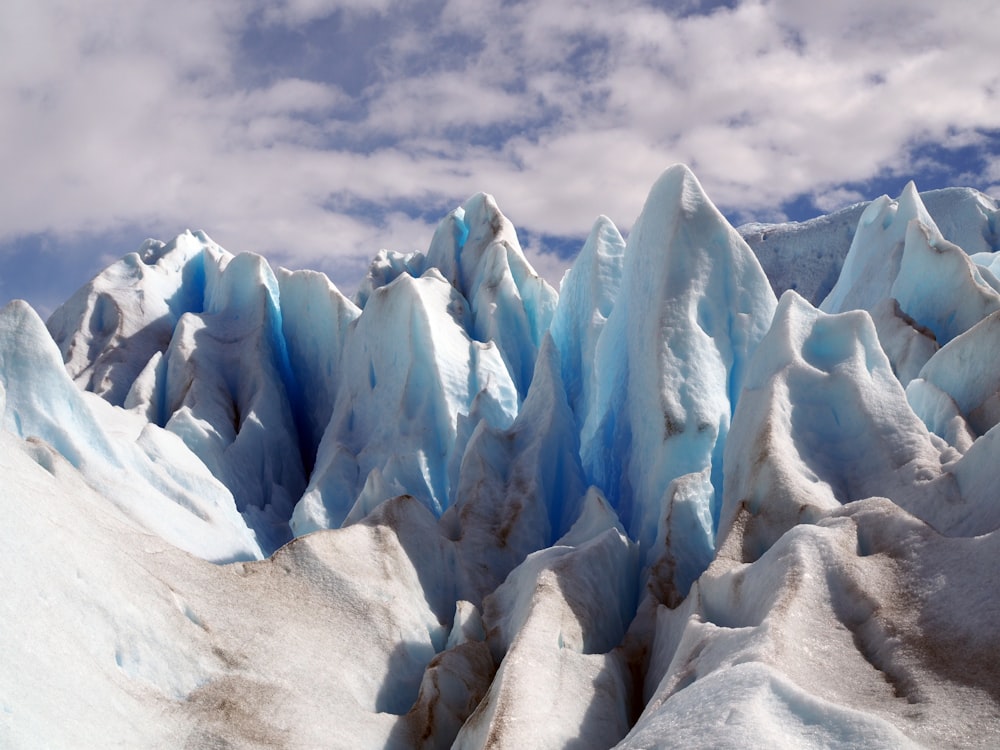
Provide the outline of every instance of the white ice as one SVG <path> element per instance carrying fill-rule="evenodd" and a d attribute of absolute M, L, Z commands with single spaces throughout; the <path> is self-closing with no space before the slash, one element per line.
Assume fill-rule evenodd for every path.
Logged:
<path fill-rule="evenodd" d="M 24 302 L 0 310 L 0 547 L 8 587 L 0 603 L 0 746 L 15 747 L 607 748 L 688 747 L 989 747 L 1000 734 L 1000 664 L 994 643 L 1000 596 L 991 576 L 1000 548 L 996 469 L 1000 446 L 996 329 L 1000 298 L 996 202 L 973 190 L 905 191 L 805 223 L 731 228 L 687 167 L 675 166 L 658 179 L 626 241 L 607 217 L 598 217 L 558 295 L 532 269 L 494 198 L 479 193 L 444 217 L 425 253 L 378 252 L 352 300 L 317 272 L 274 270 L 258 255 L 232 255 L 198 232 L 144 245 L 97 276 L 43 324 Z"/>

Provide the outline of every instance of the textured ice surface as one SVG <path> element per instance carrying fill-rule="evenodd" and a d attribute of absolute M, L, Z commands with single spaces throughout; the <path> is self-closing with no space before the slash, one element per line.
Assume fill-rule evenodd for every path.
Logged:
<path fill-rule="evenodd" d="M 346 333 L 342 358 L 346 369 L 320 446 L 312 478 L 291 522 L 297 534 L 341 525 L 370 481 L 397 488 L 384 496 L 364 495 L 363 502 L 378 502 L 403 491 L 413 495 L 438 515 L 450 504 L 449 461 L 455 444 L 458 415 L 468 414 L 477 395 L 483 392 L 497 405 L 497 416 L 507 425 L 518 408 L 518 394 L 495 343 L 476 341 L 467 330 L 470 314 L 466 300 L 434 268 L 417 279 L 405 274 L 373 292 L 363 311 Z M 400 338 L 384 335 L 389 330 L 401 332 Z"/>
<path fill-rule="evenodd" d="M 294 376 L 294 390 L 289 394 L 293 409 L 298 416 L 297 423 L 306 467 L 311 468 L 322 436 L 331 417 L 337 393 L 343 378 L 341 355 L 350 325 L 360 314 L 360 310 L 335 287 L 324 274 L 310 271 L 291 272 L 280 268 L 276 274 L 280 291 L 282 330 L 289 361 L 289 367 Z"/>
<path fill-rule="evenodd" d="M 450 214 L 441 224 L 426 255 L 426 266 L 437 268 L 467 300 L 471 309 L 470 333 L 480 341 L 494 340 L 521 395 L 525 394 L 531 379 L 535 357 L 543 335 L 551 323 L 558 295 L 531 267 L 524 256 L 512 224 L 500 211 L 493 197 L 480 192 Z"/>
<path fill-rule="evenodd" d="M 654 186 L 627 242 L 620 294 L 598 338 L 595 354 L 584 375 L 591 380 L 592 403 L 587 407 L 581 438 L 581 458 L 589 481 L 602 488 L 622 517 L 631 536 L 645 548 L 654 543 L 661 509 L 674 478 L 709 469 L 715 491 L 703 499 L 702 551 L 713 549 L 722 474 L 722 452 L 748 357 L 769 326 L 775 300 L 763 271 L 750 249 L 709 200 L 694 175 L 684 166 L 669 168 Z"/>
<path fill-rule="evenodd" d="M 773 224 L 751 223 L 737 228 L 758 257 L 777 296 L 792 289 L 817 306 L 830 292 L 837 280 L 857 229 L 859 219 L 870 203 L 860 203 L 808 221 Z M 971 188 L 947 188 L 923 192 L 920 196 L 925 208 L 946 239 L 958 245 L 985 265 L 989 265 L 1000 248 L 1000 212 L 994 199 Z"/>
<path fill-rule="evenodd" d="M 912 221 L 908 225 L 898 274 L 888 295 L 897 300 L 902 310 L 918 324 L 930 330 L 940 345 L 944 345 L 986 316 L 1000 308 L 1000 284 L 990 271 L 973 263 L 961 248 L 938 237 L 934 230 L 917 221 Z"/>
<path fill-rule="evenodd" d="M 176 436 L 76 388 L 63 367 L 59 352 L 36 313 L 25 302 L 13 301 L 0 312 L 0 395 L 4 431 L 26 441 L 24 449 L 44 468 L 78 491 L 87 487 L 103 496 L 142 528 L 183 549 L 210 560 L 254 559 L 262 555 L 257 539 L 237 512 L 232 495 Z M 4 482 L 5 492 L 16 491 L 17 483 L 12 476 Z"/>
<path fill-rule="evenodd" d="M 889 497 L 939 528 L 949 527 L 957 514 L 957 488 L 941 467 L 946 456 L 914 413 L 881 348 L 871 319 L 860 310 L 828 317 L 791 292 L 784 294 L 771 328 L 751 362 L 727 447 L 725 502 L 720 530 L 720 543 L 738 527 L 743 544 L 742 557 L 752 560 L 796 523 L 808 522 L 844 503 L 873 496 Z"/>
<path fill-rule="evenodd" d="M 205 264 L 228 259 L 228 255 L 203 234 L 186 232 L 168 244 L 148 239 L 142 247 L 113 264 L 77 292 L 50 316 L 48 327 L 61 351 L 69 373 L 78 384 L 117 405 L 122 405 L 133 382 L 154 355 L 166 349 L 180 316 L 187 312 L 201 312 L 204 302 Z"/>
<path fill-rule="evenodd" d="M 836 284 L 819 307 L 825 312 L 841 312 L 854 309 L 870 310 L 883 299 L 891 296 L 892 286 L 899 274 L 909 223 L 914 220 L 923 226 L 929 239 L 941 239 L 940 233 L 923 204 L 914 185 L 910 181 L 897 201 L 884 196 L 870 203 L 862 215 Z"/>
<path fill-rule="evenodd" d="M 622 747 L 701 747 L 742 746 L 814 747 L 989 746 L 999 729 L 994 705 L 998 662 L 987 645 L 982 622 L 998 609 L 994 590 L 974 595 L 968 572 L 995 554 L 996 532 L 975 540 L 943 537 L 886 499 L 870 498 L 835 509 L 810 523 L 796 525 L 751 564 L 721 553 L 679 608 L 659 609 L 650 667 L 645 684 L 646 708 Z"/>
<path fill-rule="evenodd" d="M 448 588 L 448 566 L 442 547 L 426 543 L 434 520 L 419 503 L 402 500 L 351 528 L 295 541 L 265 561 L 215 566 L 181 552 L 155 536 L 139 533 L 101 496 L 86 487 L 75 488 L 41 468 L 5 432 L 0 459 L 4 476 L 18 475 L 18 485 L 7 482 L 0 501 L 5 521 L 0 530 L 7 580 L 14 581 L 0 603 L 5 670 L 0 670 L 0 743 L 5 747 L 380 747 L 411 748 L 417 744 L 404 716 L 418 695 L 426 666 L 446 644 L 448 612 L 436 610 Z M 42 498 L 46 501 L 28 514 L 17 510 Z"/>
<path fill-rule="evenodd" d="M 551 325 L 551 335 L 560 352 L 562 371 L 567 397 L 580 425 L 586 423 L 591 405 L 596 401 L 593 390 L 596 384 L 592 374 L 599 339 L 620 292 L 625 251 L 625 241 L 609 218 L 601 216 L 595 223 L 580 253 L 562 281 L 559 302 Z"/>
<path fill-rule="evenodd" d="M 269 552 L 291 539 L 286 525 L 294 504 L 307 484 L 290 397 L 293 379 L 283 332 L 277 280 L 261 256 L 241 253 L 223 268 L 213 266 L 207 276 L 204 313 L 183 315 L 160 364 L 162 376 L 150 399 L 161 406 L 159 417 L 166 429 L 178 435 L 232 491 L 238 507 Z"/>
<path fill-rule="evenodd" d="M 43 324 L 23 302 L 0 311 L 0 544 L 6 588 L 0 603 L 0 747 L 334 747 L 338 748 L 993 747 L 1000 736 L 1000 662 L 995 645 L 1000 596 L 993 574 L 1000 549 L 996 470 L 1000 448 L 997 204 L 974 190 L 905 191 L 799 225 L 730 228 L 688 168 L 677 166 L 658 179 L 627 241 L 606 217 L 599 217 L 557 295 L 528 265 L 513 227 L 489 195 L 477 194 L 443 218 L 426 253 L 378 252 L 352 301 L 318 272 L 273 270 L 258 255 L 231 255 L 199 232 L 147 244 L 101 273 Z"/>
<path fill-rule="evenodd" d="M 629 684 L 627 668 L 621 653 L 612 649 L 620 642 L 631 614 L 637 555 L 621 532 L 612 526 L 590 539 L 571 546 L 558 545 L 532 555 L 486 600 L 484 613 L 489 646 L 501 663 L 490 691 L 459 733 L 455 748 L 559 747 L 608 748 L 628 730 Z"/>

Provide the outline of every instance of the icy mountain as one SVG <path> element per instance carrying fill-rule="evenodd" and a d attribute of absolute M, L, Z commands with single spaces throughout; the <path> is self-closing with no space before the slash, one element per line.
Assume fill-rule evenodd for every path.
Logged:
<path fill-rule="evenodd" d="M 558 293 L 535 274 L 493 198 L 480 193 L 444 217 L 426 253 L 379 252 L 353 300 L 316 272 L 273 270 L 258 255 L 231 255 L 200 232 L 144 245 L 94 278 L 43 323 L 24 302 L 0 311 L 1 525 L 6 594 L 0 601 L 0 747 L 352 748 L 995 747 L 1000 740 L 1000 658 L 994 644 L 1000 613 L 1000 496 L 995 478 L 1000 451 L 1000 210 L 993 200 L 965 188 L 921 194 L 915 188 L 800 225 L 730 227 L 687 167 L 675 166 L 656 182 L 628 238 L 600 216 Z"/>

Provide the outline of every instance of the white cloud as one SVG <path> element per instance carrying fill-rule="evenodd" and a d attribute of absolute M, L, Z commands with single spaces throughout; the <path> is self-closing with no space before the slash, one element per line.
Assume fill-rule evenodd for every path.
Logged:
<path fill-rule="evenodd" d="M 815 194 L 812 199 L 814 205 L 823 212 L 829 213 L 865 200 L 871 197 L 862 195 L 859 191 L 842 188 L 834 188 L 821 193 Z"/>
<path fill-rule="evenodd" d="M 264 18 L 267 22 L 292 26 L 300 26 L 319 19 L 325 18 L 337 12 L 344 12 L 355 15 L 380 15 L 386 13 L 396 4 L 396 0 L 280 0 L 266 6 L 264 10 Z"/>
<path fill-rule="evenodd" d="M 988 163 L 983 175 L 985 180 L 996 182 L 1000 182 L 1000 155 L 996 155 Z"/>
<path fill-rule="evenodd" d="M 403 207 L 449 206 L 480 190 L 492 192 L 515 224 L 537 234 L 582 236 L 601 212 L 627 230 L 659 172 L 675 160 L 690 163 L 713 198 L 727 209 L 774 216 L 783 202 L 806 193 L 823 209 L 862 197 L 842 186 L 919 167 L 915 145 L 929 140 L 950 148 L 983 146 L 983 131 L 1000 129 L 1000 76 L 992 65 L 1000 6 L 990 0 L 811 3 L 753 0 L 698 16 L 689 3 L 672 15 L 636 1 L 505 3 L 495 0 L 447 0 L 438 16 L 391 0 L 291 0 L 267 7 L 257 0 L 199 2 L 12 0 L 0 6 L 0 164 L 0 241 L 40 231 L 66 236 L 138 225 L 165 236 L 189 226 L 204 228 L 230 249 L 263 251 L 292 265 L 337 265 L 357 274 L 377 248 L 423 249 L 433 229 L 424 212 Z M 242 34 L 258 22 L 300 33 L 313 21 L 340 12 L 347 20 L 379 14 L 378 43 L 363 54 L 365 77 L 353 99 L 339 86 L 281 68 L 260 49 L 241 49 Z M 1000 181 L 994 162 L 983 174 L 983 186 Z M 559 263 L 532 250 L 534 258 L 555 268 Z"/>
<path fill-rule="evenodd" d="M 481 127 L 510 121 L 515 118 L 527 119 L 535 114 L 536 104 L 513 92 L 505 91 L 502 87 L 479 81 L 462 72 L 444 71 L 424 76 L 394 80 L 382 89 L 370 107 L 368 123 L 373 130 L 391 134 L 396 137 L 411 139 L 428 134 L 438 134 L 468 126 Z"/>

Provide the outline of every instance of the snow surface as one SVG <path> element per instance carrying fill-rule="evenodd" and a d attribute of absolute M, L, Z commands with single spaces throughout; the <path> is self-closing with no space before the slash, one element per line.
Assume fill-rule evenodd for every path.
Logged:
<path fill-rule="evenodd" d="M 1000 589 L 993 574 L 1000 551 L 1000 508 L 995 479 L 1000 447 L 1000 248 L 996 202 L 968 188 L 886 196 L 804 224 L 731 228 L 688 168 L 675 165 L 656 182 L 628 238 L 600 216 L 558 293 L 532 271 L 512 226 L 489 195 L 475 195 L 443 218 L 426 253 L 378 252 L 353 300 L 317 272 L 274 270 L 259 255 L 231 255 L 199 232 L 147 243 L 94 278 L 43 323 L 22 301 L 0 310 L 0 547 L 7 586 L 0 604 L 0 747 L 372 748 L 995 747 L 1000 741 Z"/>

